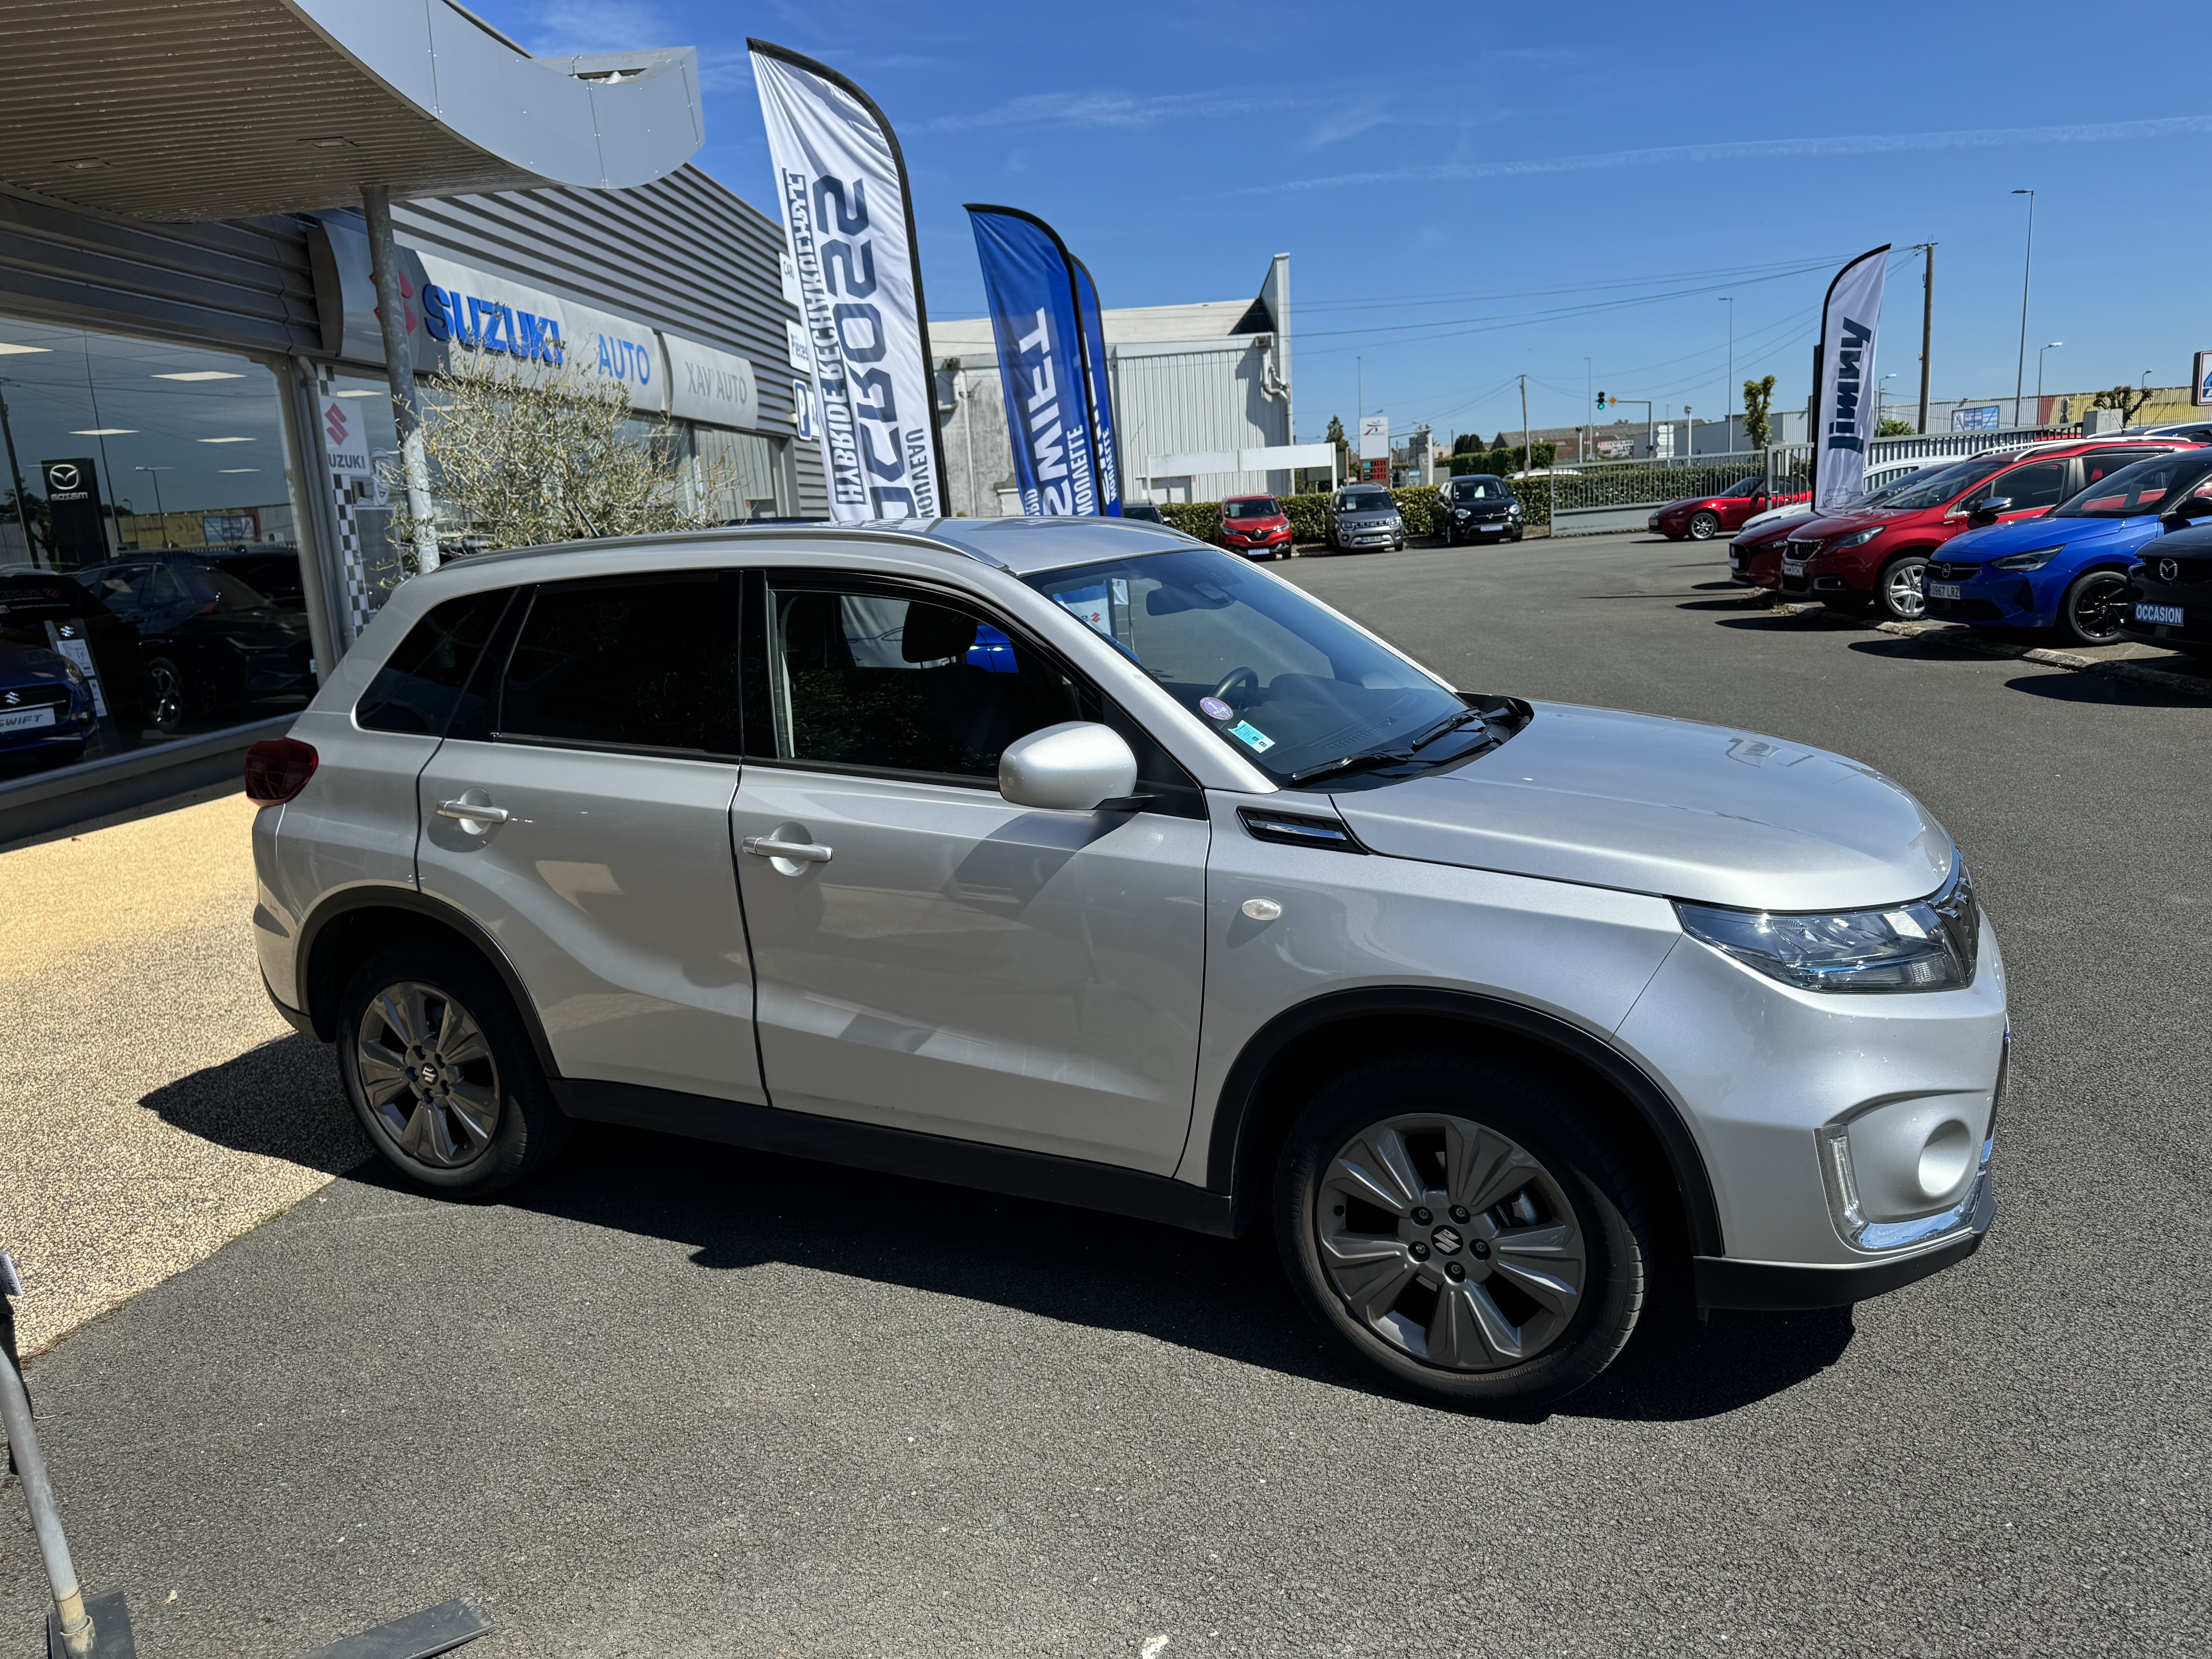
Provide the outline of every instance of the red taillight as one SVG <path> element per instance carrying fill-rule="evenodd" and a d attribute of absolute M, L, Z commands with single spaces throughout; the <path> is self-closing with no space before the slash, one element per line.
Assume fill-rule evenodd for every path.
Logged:
<path fill-rule="evenodd" d="M 262 805 L 283 804 L 298 796 L 316 771 L 319 759 L 316 750 L 308 744 L 288 738 L 258 741 L 249 749 L 245 765 L 245 788 L 249 799 Z"/>

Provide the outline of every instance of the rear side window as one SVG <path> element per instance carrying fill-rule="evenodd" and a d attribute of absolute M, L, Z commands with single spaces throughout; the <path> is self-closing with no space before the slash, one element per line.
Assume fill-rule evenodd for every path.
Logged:
<path fill-rule="evenodd" d="M 738 678 L 736 574 L 706 572 L 547 585 L 538 588 L 507 665 L 498 716 L 498 737 L 557 745 L 734 756 L 738 751 Z"/>
<path fill-rule="evenodd" d="M 2069 463 L 2062 459 L 2031 463 L 2002 474 L 1978 493 L 1983 496 L 2009 499 L 2011 511 L 2054 506 L 2065 497 Z"/>
<path fill-rule="evenodd" d="M 442 737 L 463 696 L 470 675 L 509 600 L 510 590 L 495 590 L 455 599 L 435 607 L 412 629 L 375 677 L 356 708 L 356 722 L 364 729 Z"/>

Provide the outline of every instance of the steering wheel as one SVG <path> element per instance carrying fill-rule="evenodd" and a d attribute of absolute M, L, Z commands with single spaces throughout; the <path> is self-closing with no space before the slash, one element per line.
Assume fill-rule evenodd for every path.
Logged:
<path fill-rule="evenodd" d="M 1243 687 L 1256 693 L 1261 688 L 1261 680 L 1256 670 L 1249 665 L 1240 665 L 1225 675 L 1216 686 L 1212 694 L 1215 697 L 1234 702 L 1230 695 L 1233 689 Z"/>

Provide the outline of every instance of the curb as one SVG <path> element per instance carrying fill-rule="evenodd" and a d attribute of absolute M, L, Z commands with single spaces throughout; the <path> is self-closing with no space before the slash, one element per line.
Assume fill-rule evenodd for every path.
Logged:
<path fill-rule="evenodd" d="M 2030 647 L 1985 638 L 1973 631 L 1942 623 L 1898 622 L 1860 623 L 1830 611 L 1825 605 L 1770 602 L 1767 608 L 1775 614 L 1795 617 L 1815 617 L 1839 627 L 1869 629 L 1905 638 L 1932 636 L 1981 654 L 2104 675 L 2164 690 L 2212 699 L 2212 678 L 2151 667 L 2136 660 L 2094 659 L 2075 653 L 2045 647 Z"/>

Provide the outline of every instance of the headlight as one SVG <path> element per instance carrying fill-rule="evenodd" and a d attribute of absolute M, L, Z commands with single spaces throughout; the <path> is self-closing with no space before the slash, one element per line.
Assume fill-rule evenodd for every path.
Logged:
<path fill-rule="evenodd" d="M 1460 507 L 1454 510 L 1456 519 L 1465 520 L 1471 517 L 1471 510 L 1465 507 Z"/>
<path fill-rule="evenodd" d="M 1864 544 L 1880 535 L 1887 526 L 1877 526 L 1850 535 L 1833 543 L 1825 550 L 1831 551 L 1841 550 Z"/>
<path fill-rule="evenodd" d="M 72 659 L 63 658 L 62 672 L 68 684 L 73 687 L 81 690 L 85 688 L 86 681 L 82 672 Z"/>
<path fill-rule="evenodd" d="M 1691 936 L 1753 969 L 1800 989 L 1834 993 L 1883 993 L 1955 988 L 1972 982 L 1980 920 L 1970 877 L 1955 854 L 1953 875 L 1942 889 L 1928 898 L 1881 909 L 1838 913 L 1767 913 L 1675 902 L 1680 924 Z"/>
<path fill-rule="evenodd" d="M 1990 568 L 2009 572 L 2031 572 L 2042 568 L 2059 552 L 2063 550 L 2063 544 L 2031 550 L 1990 562 Z"/>

